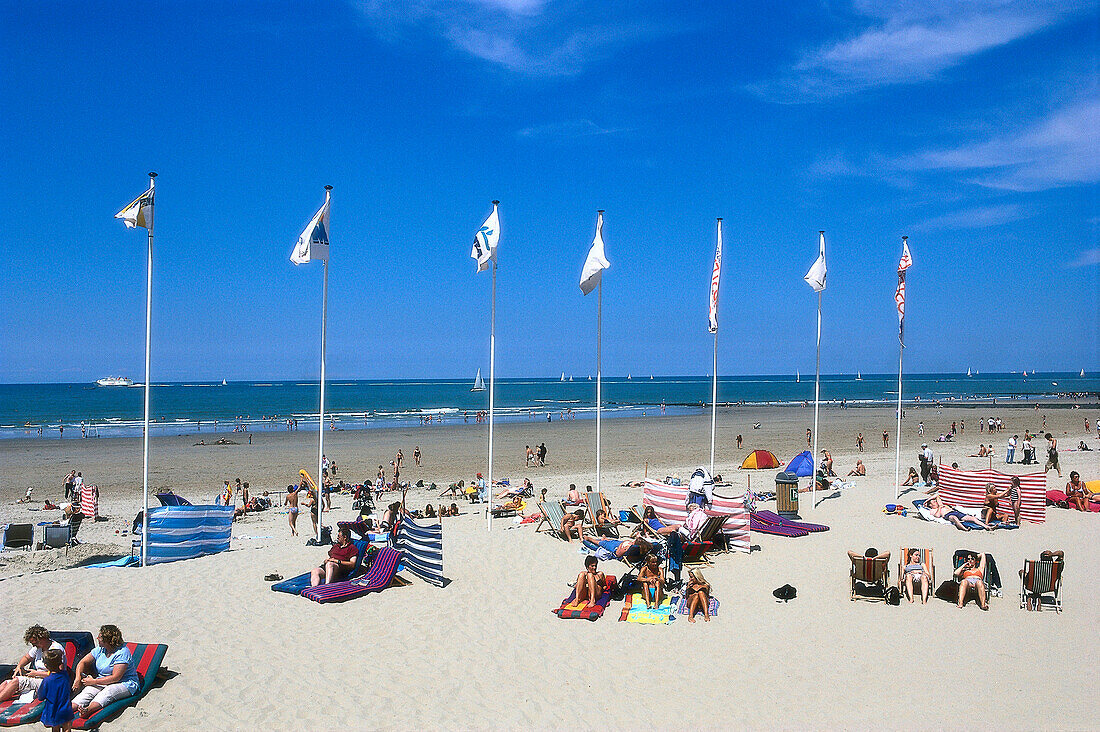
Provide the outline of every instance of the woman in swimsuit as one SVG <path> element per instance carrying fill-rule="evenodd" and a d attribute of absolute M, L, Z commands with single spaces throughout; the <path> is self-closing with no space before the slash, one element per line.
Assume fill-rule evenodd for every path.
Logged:
<path fill-rule="evenodd" d="M 699 570 L 689 570 L 689 580 L 685 589 L 685 595 L 687 599 L 688 617 L 689 622 L 695 623 L 695 616 L 698 611 L 702 611 L 706 622 L 710 621 L 709 604 L 711 593 L 711 586 Z"/>
<path fill-rule="evenodd" d="M 572 533 L 576 530 L 583 543 L 583 537 L 580 526 L 583 521 L 584 510 L 577 510 L 579 511 L 564 514 L 559 530 L 562 536 L 571 544 Z"/>
<path fill-rule="evenodd" d="M 913 467 L 909 468 L 908 476 L 901 486 L 915 486 L 919 481 L 919 476 L 917 470 Z"/>
<path fill-rule="evenodd" d="M 971 587 L 977 592 L 979 605 L 982 610 L 988 610 L 987 589 L 984 580 L 986 565 L 986 560 L 984 552 L 980 558 L 975 554 L 971 553 L 960 567 L 954 571 L 954 576 L 959 582 L 959 589 L 957 605 L 960 609 L 964 607 L 965 599 Z"/>
<path fill-rule="evenodd" d="M 924 565 L 920 560 L 920 550 L 912 549 L 909 553 L 906 564 L 903 571 L 905 580 L 905 586 L 910 603 L 914 603 L 914 587 L 919 586 L 923 604 L 927 604 L 931 579 Z"/>
<path fill-rule="evenodd" d="M 1020 480 L 1018 476 L 1013 476 L 1010 482 L 1009 488 L 1002 492 L 994 492 L 990 497 L 989 490 L 993 485 L 987 486 L 987 499 L 992 498 L 995 509 L 998 500 L 1002 499 L 1006 499 L 1013 512 L 1015 525 L 1019 525 L 1020 521 L 1020 515 L 1021 501 L 1019 492 L 1020 486 Z M 993 520 L 992 518 L 986 518 L 987 522 Z"/>
<path fill-rule="evenodd" d="M 642 595 L 647 608 L 653 609 L 659 607 L 664 599 L 664 577 L 660 569 L 660 561 L 656 554 L 650 552 L 646 557 L 646 563 L 638 573 L 638 581 L 642 588 Z"/>
<path fill-rule="evenodd" d="M 1070 479 L 1066 486 L 1065 492 L 1067 496 L 1068 503 L 1080 511 L 1089 511 L 1090 492 L 1086 488 L 1077 471 L 1072 471 L 1069 477 Z"/>
<path fill-rule="evenodd" d="M 653 506 L 645 506 L 643 513 L 643 523 L 653 532 L 661 536 L 670 534 L 676 531 L 680 528 L 680 524 L 665 524 L 657 517 Z"/>

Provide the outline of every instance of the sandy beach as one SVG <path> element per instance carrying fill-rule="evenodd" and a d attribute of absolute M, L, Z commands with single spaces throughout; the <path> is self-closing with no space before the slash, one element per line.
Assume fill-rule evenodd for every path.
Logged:
<path fill-rule="evenodd" d="M 597 623 L 558 620 L 553 614 L 583 562 L 578 547 L 503 519 L 487 534 L 481 512 L 444 519 L 446 588 L 432 587 L 411 576 L 411 584 L 342 604 L 324 605 L 270 591 L 264 574 L 291 576 L 317 564 L 325 552 L 291 536 L 282 510 L 250 515 L 234 525 L 230 552 L 142 569 L 59 568 L 96 556 L 129 553 L 127 530 L 141 502 L 141 455 L 139 439 L 11 440 L 0 443 L 0 522 L 53 520 L 59 512 L 29 511 L 47 497 L 58 502 L 65 473 L 75 468 L 101 489 L 100 511 L 111 519 L 81 528 L 82 546 L 64 551 L 0 554 L 0 662 L 14 662 L 22 652 L 21 630 L 35 622 L 57 630 L 96 630 L 101 623 L 117 623 L 129 641 L 168 643 L 167 666 L 176 674 L 104 729 L 259 729 L 444 727 L 449 728 L 674 728 L 690 704 L 708 718 L 698 725 L 725 728 L 873 728 L 887 721 L 904 728 L 1095 729 L 1100 722 L 1089 695 L 1066 688 L 1098 655 L 1100 557 L 1093 546 L 1100 516 L 1049 508 L 1046 523 L 1014 531 L 970 532 L 881 512 L 893 498 L 894 416 L 892 409 L 824 407 L 818 446 L 830 449 L 842 476 L 862 457 L 869 473 L 843 492 L 819 493 L 817 507 L 803 493 L 801 515 L 832 530 L 796 540 L 753 533 L 751 554 L 721 554 L 705 571 L 722 606 L 713 622 L 650 627 L 618 622 L 619 602 Z M 1082 408 L 909 408 L 904 425 L 903 466 L 915 464 L 920 421 L 939 460 L 969 468 L 989 466 L 989 459 L 968 458 L 980 442 L 995 445 L 994 468 L 1021 474 L 1027 467 L 1004 464 L 1004 442 L 1010 435 L 1049 430 L 1060 439 L 1063 479 L 1050 472 L 1047 486 L 1063 488 L 1071 469 L 1089 480 L 1100 476 L 1100 441 L 1082 431 L 1100 412 L 1094 402 Z M 211 501 L 225 478 L 249 481 L 253 493 L 283 493 L 299 469 L 316 463 L 316 434 L 303 432 L 226 436 L 242 444 L 196 447 L 194 435 L 156 439 L 151 450 L 151 487 L 170 488 L 197 503 Z M 889 549 L 894 576 L 899 546 L 933 547 L 938 582 L 949 576 L 951 552 L 964 546 L 996 556 L 1005 588 L 987 613 L 941 601 L 897 607 L 849 601 L 847 550 Z M 329 433 L 325 445 L 346 481 L 369 478 L 401 448 L 407 459 L 401 478 L 444 485 L 484 470 L 485 428 L 456 426 Z M 687 475 L 709 455 L 708 417 L 621 418 L 604 422 L 604 486 L 615 507 L 641 503 L 641 490 L 622 485 L 648 476 Z M 594 483 L 593 421 L 499 425 L 496 473 L 561 497 L 570 483 Z M 744 407 L 721 410 L 716 468 L 739 489 L 771 490 L 775 472 L 736 469 L 751 448 L 769 448 L 785 461 L 803 449 L 813 409 Z M 1019 610 L 1017 569 L 1048 547 L 1066 551 L 1063 614 Z M 524 445 L 545 442 L 549 451 L 546 468 L 523 468 Z M 977 431 L 978 417 L 1001 415 L 1007 429 L 991 438 Z M 336 495 L 326 522 L 351 518 L 350 496 Z M 932 443 L 953 421 L 966 422 L 957 443 Z M 788 582 L 799 590 L 795 601 L 779 604 L 770 592 Z M 414 488 L 408 502 L 420 509 L 435 496 Z M 424 468 L 411 465 L 415 445 L 424 452 Z M 15 504 L 30 485 L 36 504 Z M 858 455 L 854 437 L 862 430 L 867 452 Z M 606 561 L 600 568 L 621 576 L 623 568 Z M 1084 438 L 1094 452 L 1071 451 Z M 882 429 L 891 432 L 890 449 L 882 448 Z"/>

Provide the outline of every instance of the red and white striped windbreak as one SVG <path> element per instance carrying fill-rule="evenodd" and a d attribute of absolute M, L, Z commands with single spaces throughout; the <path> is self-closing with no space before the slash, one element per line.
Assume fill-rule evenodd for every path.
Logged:
<path fill-rule="evenodd" d="M 659 519 L 667 523 L 683 523 L 688 515 L 686 507 L 688 490 L 687 485 L 675 486 L 647 479 L 643 491 L 643 506 L 652 506 Z M 728 515 L 723 530 L 731 547 L 736 550 L 748 553 L 750 549 L 749 513 L 745 505 L 743 495 L 735 498 L 720 497 L 715 495 L 711 509 L 706 511 L 709 516 Z"/>
<path fill-rule="evenodd" d="M 939 479 L 939 496 L 943 501 L 952 506 L 964 508 L 979 509 L 984 508 L 986 484 L 993 483 L 1000 493 L 1009 487 L 1012 476 L 998 471 L 989 469 L 973 471 L 958 470 L 942 465 L 938 467 Z M 1025 475 L 1020 475 L 1021 519 L 1037 523 L 1045 522 L 1045 507 L 1046 478 L 1043 472 Z M 998 505 L 998 510 L 1004 509 L 1007 505 L 1007 500 L 1001 499 Z"/>
<path fill-rule="evenodd" d="M 85 484 L 81 489 L 79 499 L 80 507 L 80 511 L 86 519 L 93 521 L 98 517 L 98 504 L 99 494 L 97 486 Z"/>

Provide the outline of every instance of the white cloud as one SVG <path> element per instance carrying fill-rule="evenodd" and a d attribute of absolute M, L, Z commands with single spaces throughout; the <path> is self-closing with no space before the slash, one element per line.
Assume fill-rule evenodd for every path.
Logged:
<path fill-rule="evenodd" d="M 853 9 L 859 19 L 859 30 L 850 37 L 823 45 L 805 53 L 781 79 L 752 87 L 754 91 L 777 101 L 792 102 L 813 101 L 878 86 L 926 81 L 976 55 L 1031 35 L 1095 6 L 1095 0 L 1072 2 L 1068 0 L 976 0 L 964 3 L 947 1 L 857 0 Z"/>
<path fill-rule="evenodd" d="M 1079 258 L 1067 265 L 1074 268 L 1080 267 L 1100 265 L 1100 248 L 1094 248 L 1083 251 Z"/>
<path fill-rule="evenodd" d="M 925 152 L 899 161 L 901 168 L 911 170 L 941 170 L 974 171 L 973 182 L 987 187 L 1019 191 L 1033 191 L 1100 181 L 1100 100 L 1088 99 L 1069 104 L 1020 132 L 958 147 Z"/>
<path fill-rule="evenodd" d="M 615 128 L 605 128 L 587 119 L 578 119 L 527 127 L 517 131 L 516 136 L 526 138 L 559 138 L 564 139 L 607 135 L 623 131 Z"/>
<path fill-rule="evenodd" d="M 456 49 L 468 55 L 515 73 L 544 77 L 577 75 L 598 58 L 616 48 L 651 37 L 656 29 L 640 25 L 618 25 L 605 21 L 606 13 L 593 11 L 591 7 L 583 5 L 549 11 L 548 0 L 409 0 L 400 4 L 381 0 L 353 0 L 363 17 L 381 37 L 394 42 L 402 42 L 409 34 L 426 32 L 444 39 Z"/>
<path fill-rule="evenodd" d="M 978 207 L 942 215 L 922 222 L 912 229 L 921 231 L 945 229 L 975 229 L 1001 225 L 1025 218 L 1032 215 L 1030 211 L 1016 204 L 1002 204 Z"/>

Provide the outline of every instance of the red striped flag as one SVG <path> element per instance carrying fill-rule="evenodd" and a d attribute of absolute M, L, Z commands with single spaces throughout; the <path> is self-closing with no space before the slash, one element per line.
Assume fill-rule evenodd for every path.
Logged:
<path fill-rule="evenodd" d="M 903 252 L 898 267 L 898 283 L 895 295 L 895 300 L 898 312 L 899 326 L 899 340 L 904 346 L 904 326 L 905 304 L 905 285 L 906 271 L 912 264 L 912 260 L 907 241 L 907 237 L 903 237 Z"/>
<path fill-rule="evenodd" d="M 717 316 L 719 287 L 721 274 L 722 258 L 722 218 L 717 219 L 717 242 L 715 258 L 713 267 L 710 294 L 709 319 L 709 333 L 716 333 L 718 328 Z"/>

